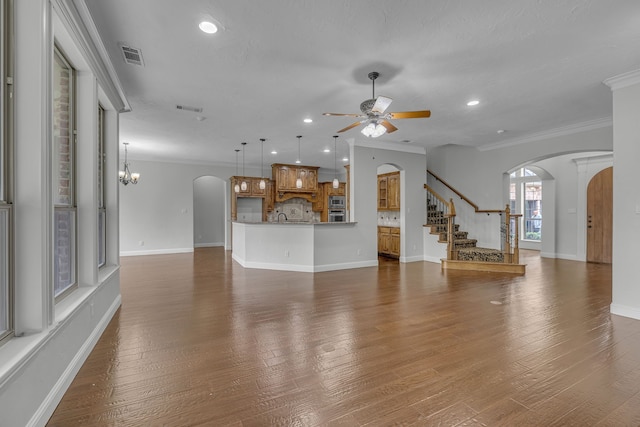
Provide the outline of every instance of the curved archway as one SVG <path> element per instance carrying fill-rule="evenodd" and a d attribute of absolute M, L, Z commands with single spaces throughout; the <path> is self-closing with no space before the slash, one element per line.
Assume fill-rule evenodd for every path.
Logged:
<path fill-rule="evenodd" d="M 401 238 L 403 231 L 403 216 L 402 201 L 403 171 L 398 165 L 390 163 L 384 163 L 377 166 L 377 204 L 378 232 L 377 245 L 378 255 L 392 259 L 400 259 L 401 253 Z"/>
<path fill-rule="evenodd" d="M 194 248 L 224 246 L 225 244 L 225 213 L 226 207 L 225 188 L 226 182 L 218 177 L 205 175 L 198 177 L 193 180 L 193 242 Z"/>

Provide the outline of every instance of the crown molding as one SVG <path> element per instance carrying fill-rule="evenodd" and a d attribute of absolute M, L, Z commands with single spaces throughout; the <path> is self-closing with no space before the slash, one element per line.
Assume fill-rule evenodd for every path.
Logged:
<path fill-rule="evenodd" d="M 368 139 L 359 141 L 351 140 L 354 142 L 347 141 L 354 146 L 388 150 L 409 153 L 426 155 L 426 148 L 421 146 L 413 145 L 409 145 L 397 143 L 380 141 L 376 141 L 368 138 Z"/>
<path fill-rule="evenodd" d="M 613 91 L 633 85 L 640 84 L 640 68 L 639 70 L 635 70 L 612 77 L 604 80 L 603 83 L 608 86 Z"/>
<path fill-rule="evenodd" d="M 571 125 L 546 131 L 531 134 L 527 136 L 499 142 L 500 143 L 487 144 L 476 148 L 480 151 L 487 151 L 501 148 L 505 148 L 532 142 L 554 138 L 588 131 L 613 126 L 612 116 Z"/>
<path fill-rule="evenodd" d="M 51 0 L 51 4 L 56 11 L 63 24 L 67 29 L 75 42 L 77 47 L 82 53 L 90 68 L 95 75 L 102 89 L 118 112 L 127 112 L 131 110 L 120 81 L 111 62 L 86 5 L 84 0 Z"/>

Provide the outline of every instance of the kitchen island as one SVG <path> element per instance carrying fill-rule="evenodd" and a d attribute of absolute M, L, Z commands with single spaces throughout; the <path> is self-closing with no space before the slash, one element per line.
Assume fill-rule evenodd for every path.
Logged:
<path fill-rule="evenodd" d="M 232 222 L 232 258 L 246 268 L 252 268 L 307 272 L 318 272 L 374 266 L 378 265 L 377 255 L 374 259 L 366 259 L 363 254 L 370 253 L 362 247 L 361 231 L 356 222 L 333 223 L 323 222 L 308 223 L 296 222 L 271 223 L 267 222 L 252 223 L 244 222 Z"/>

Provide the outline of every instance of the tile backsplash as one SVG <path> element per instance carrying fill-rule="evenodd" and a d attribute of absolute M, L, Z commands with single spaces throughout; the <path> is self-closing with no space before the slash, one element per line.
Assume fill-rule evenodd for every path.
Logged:
<path fill-rule="evenodd" d="M 378 211 L 378 225 L 381 226 L 400 227 L 400 211 Z"/>
<path fill-rule="evenodd" d="M 293 198 L 284 202 L 276 203 L 272 212 L 268 214 L 267 222 L 278 222 L 278 216 L 281 212 L 285 214 L 289 222 L 293 221 L 304 222 L 320 222 L 320 213 L 312 211 L 312 204 L 306 200 L 301 198 Z M 285 220 L 281 217 L 281 221 Z"/>

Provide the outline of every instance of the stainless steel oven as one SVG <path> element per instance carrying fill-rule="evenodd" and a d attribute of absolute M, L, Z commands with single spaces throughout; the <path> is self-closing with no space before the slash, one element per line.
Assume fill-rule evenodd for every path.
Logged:
<path fill-rule="evenodd" d="M 328 208 L 331 209 L 345 209 L 346 207 L 345 200 L 345 196 L 329 196 L 328 203 Z"/>
<path fill-rule="evenodd" d="M 330 208 L 328 212 L 328 222 L 346 222 L 346 213 L 345 209 L 340 209 Z"/>

